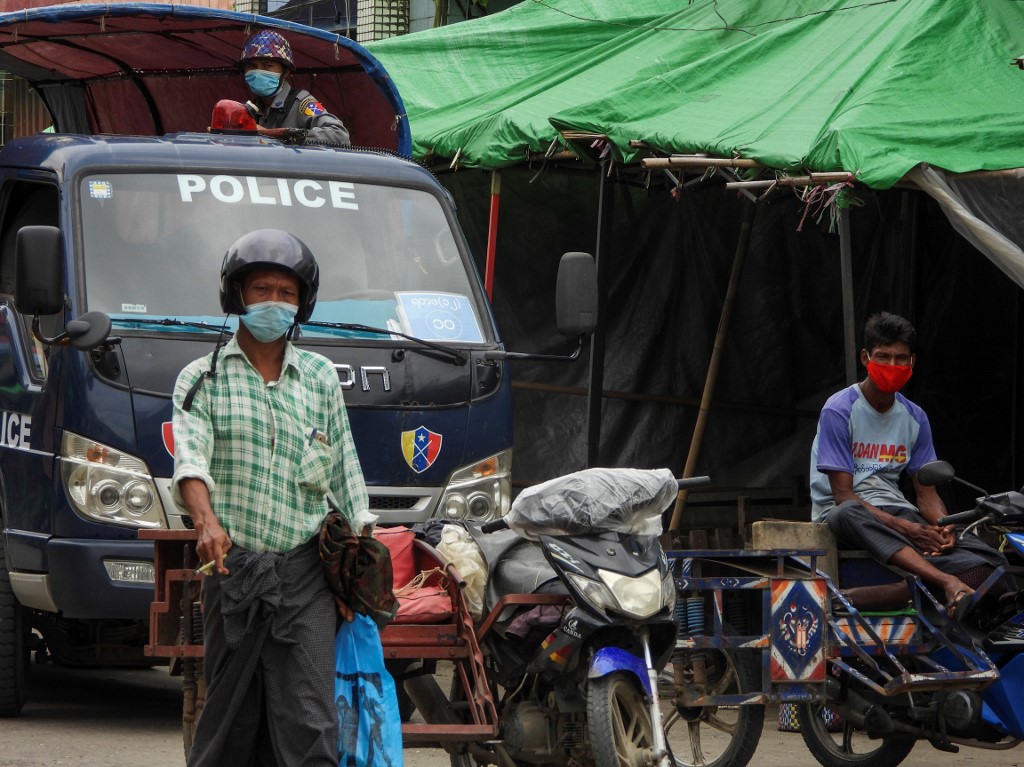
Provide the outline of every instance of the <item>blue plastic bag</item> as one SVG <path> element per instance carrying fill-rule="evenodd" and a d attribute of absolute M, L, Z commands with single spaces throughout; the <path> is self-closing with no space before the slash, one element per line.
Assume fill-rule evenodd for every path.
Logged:
<path fill-rule="evenodd" d="M 335 640 L 336 672 L 335 697 L 339 721 L 339 737 L 338 746 L 340 767 L 403 767 L 401 722 L 394 681 L 385 667 L 379 632 L 373 620 L 357 612 L 352 622 L 343 621 Z"/>

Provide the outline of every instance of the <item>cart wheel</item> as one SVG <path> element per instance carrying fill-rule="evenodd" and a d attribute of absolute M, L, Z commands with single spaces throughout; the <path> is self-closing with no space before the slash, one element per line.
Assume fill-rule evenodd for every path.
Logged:
<path fill-rule="evenodd" d="M 753 756 L 762 733 L 764 720 L 764 705 L 686 707 L 676 704 L 665 718 L 664 729 L 677 767 L 700 765 L 704 767 L 745 767 Z M 705 679 L 702 692 L 711 695 L 734 694 L 758 690 L 760 685 L 758 657 L 752 654 L 709 650 L 696 653 L 686 653 L 685 657 L 673 659 L 674 664 L 682 663 L 688 683 L 693 684 L 696 677 Z"/>

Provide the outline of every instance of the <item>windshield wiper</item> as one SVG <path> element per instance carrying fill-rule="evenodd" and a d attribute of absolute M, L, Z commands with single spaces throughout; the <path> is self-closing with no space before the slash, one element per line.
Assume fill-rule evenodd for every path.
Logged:
<path fill-rule="evenodd" d="M 314 321 L 310 321 L 301 324 L 307 326 L 366 333 L 377 335 L 398 336 L 413 342 L 423 347 L 441 352 L 452 357 L 455 364 L 464 365 L 468 362 L 468 357 L 457 349 L 392 330 L 359 324 L 351 323 L 338 323 Z"/>
<path fill-rule="evenodd" d="M 221 325 L 213 325 L 205 322 L 187 321 L 179 320 L 174 318 L 152 319 L 112 318 L 113 323 L 125 325 L 151 326 L 172 327 L 186 327 L 226 334 L 233 335 L 234 331 Z"/>

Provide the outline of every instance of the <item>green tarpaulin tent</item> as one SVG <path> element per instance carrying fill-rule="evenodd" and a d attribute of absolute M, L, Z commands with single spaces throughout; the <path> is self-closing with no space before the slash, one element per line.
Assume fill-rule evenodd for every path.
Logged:
<path fill-rule="evenodd" d="M 466 166 L 498 168 L 523 161 L 529 152 L 544 152 L 561 130 L 608 135 L 617 159 L 631 162 L 647 152 L 629 145 L 642 140 L 659 153 L 698 152 L 753 158 L 777 169 L 847 170 L 872 187 L 888 188 L 919 162 L 957 172 L 1024 166 L 1024 74 L 1011 61 L 1024 53 L 1024 3 L 1011 0 L 891 0 L 882 3 L 851 0 L 695 0 L 687 5 L 676 0 L 528 0 L 507 11 L 479 20 L 374 44 L 370 47 L 392 72 L 409 112 L 417 156 L 456 157 Z"/>
<path fill-rule="evenodd" d="M 919 186 L 940 202 L 955 228 L 1019 285 L 1024 286 L 1024 228 L 1019 219 L 1021 184 L 995 186 L 950 175 L 1024 167 L 1024 72 L 1013 61 L 1024 53 L 1024 1 L 982 0 L 966 3 L 943 0 L 695 0 L 683 6 L 678 0 L 530 0 L 488 18 L 374 44 L 370 47 L 392 73 L 407 106 L 417 158 L 449 159 L 460 166 L 498 169 L 538 157 L 569 136 L 579 147 L 602 136 L 614 160 L 629 163 L 654 155 L 693 153 L 749 158 L 781 173 L 848 171 L 867 186 L 884 190 L 903 180 Z"/>

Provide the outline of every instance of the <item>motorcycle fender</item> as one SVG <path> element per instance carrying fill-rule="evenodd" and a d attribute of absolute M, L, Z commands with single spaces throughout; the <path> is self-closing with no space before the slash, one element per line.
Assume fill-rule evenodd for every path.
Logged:
<path fill-rule="evenodd" d="M 1024 554 L 1024 534 L 1020 533 L 1007 533 L 1005 537 L 1013 546 L 1016 551 L 1021 554 Z"/>
<path fill-rule="evenodd" d="M 597 679 L 618 671 L 626 671 L 635 675 L 648 696 L 652 695 L 652 691 L 647 667 L 644 661 L 624 649 L 613 647 L 604 647 L 596 651 L 592 659 L 588 673 L 588 679 Z"/>

